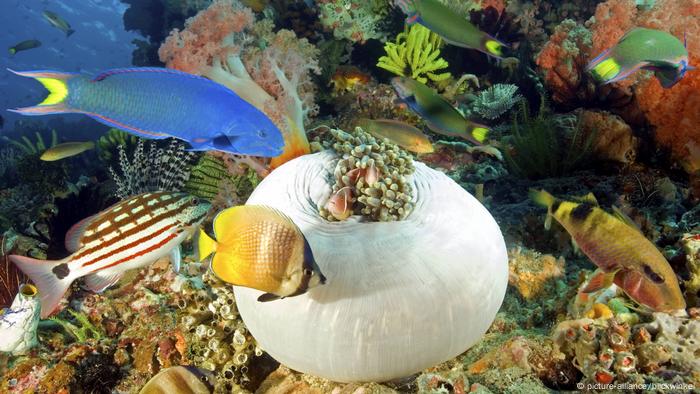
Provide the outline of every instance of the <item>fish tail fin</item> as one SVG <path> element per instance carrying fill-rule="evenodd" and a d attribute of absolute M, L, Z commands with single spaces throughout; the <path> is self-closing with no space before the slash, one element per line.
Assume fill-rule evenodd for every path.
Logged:
<path fill-rule="evenodd" d="M 39 260 L 23 256 L 15 255 L 10 255 L 9 258 L 19 269 L 31 279 L 38 289 L 41 300 L 41 317 L 46 318 L 55 310 L 68 288 L 75 278 L 71 274 L 68 264 L 68 258 L 54 261 L 48 260 Z"/>
<path fill-rule="evenodd" d="M 537 204 L 542 206 L 547 207 L 548 211 L 546 220 L 545 221 L 545 229 L 549 230 L 551 227 L 551 220 L 553 212 L 552 211 L 552 207 L 556 199 L 553 195 L 544 190 L 530 189 L 529 193 L 529 197 Z"/>
<path fill-rule="evenodd" d="M 621 66 L 614 58 L 610 57 L 611 49 L 607 49 L 591 61 L 587 66 L 587 70 L 597 79 L 606 83 L 611 82 L 622 70 Z"/>
<path fill-rule="evenodd" d="M 292 121 L 288 122 L 290 126 L 287 132 L 283 133 L 284 143 L 283 152 L 279 155 L 272 158 L 269 165 L 270 169 L 274 169 L 277 168 L 286 162 L 296 158 L 310 153 L 310 145 L 305 132 L 295 125 Z"/>
<path fill-rule="evenodd" d="M 205 259 L 215 252 L 217 246 L 217 242 L 212 238 L 202 229 L 200 229 L 196 236 L 195 249 L 195 257 L 196 261 L 201 261 Z"/>
<path fill-rule="evenodd" d="M 483 44 L 483 50 L 488 54 L 494 56 L 498 58 L 504 58 L 505 54 L 504 50 L 509 48 L 509 46 L 492 36 L 484 33 Z"/>
<path fill-rule="evenodd" d="M 69 79 L 74 77 L 78 74 L 72 73 L 65 73 L 50 71 L 36 71 L 20 72 L 8 69 L 11 72 L 17 75 L 36 79 L 49 91 L 49 95 L 39 104 L 35 106 L 8 110 L 25 115 L 42 115 L 58 113 L 75 112 L 67 106 L 66 101 L 69 95 L 69 90 L 67 82 Z"/>
<path fill-rule="evenodd" d="M 10 55 L 15 55 L 17 51 L 16 48 L 13 47 L 8 49 Z"/>
<path fill-rule="evenodd" d="M 473 124 L 472 130 L 470 132 L 471 136 L 480 144 L 484 142 L 488 136 L 490 131 L 490 130 L 487 126 L 478 124 Z"/>
<path fill-rule="evenodd" d="M 415 24 L 419 18 L 419 14 L 418 14 L 413 0 L 395 0 L 394 5 L 398 7 L 407 15 L 406 22 L 409 25 Z"/>

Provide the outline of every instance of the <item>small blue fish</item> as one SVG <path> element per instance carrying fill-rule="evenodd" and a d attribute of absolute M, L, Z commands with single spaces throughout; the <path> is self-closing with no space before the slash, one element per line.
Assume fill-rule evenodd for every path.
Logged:
<path fill-rule="evenodd" d="M 284 142 L 281 132 L 265 114 L 227 88 L 205 78 L 166 68 L 127 68 L 109 70 L 93 78 L 82 74 L 47 71 L 13 72 L 18 75 L 37 79 L 50 93 L 44 101 L 36 106 L 9 110 L 25 115 L 41 115 L 61 113 L 83 113 L 104 124 L 147 139 L 161 139 L 171 137 L 188 142 L 194 151 L 215 150 L 238 154 L 267 157 L 274 157 L 281 154 Z"/>

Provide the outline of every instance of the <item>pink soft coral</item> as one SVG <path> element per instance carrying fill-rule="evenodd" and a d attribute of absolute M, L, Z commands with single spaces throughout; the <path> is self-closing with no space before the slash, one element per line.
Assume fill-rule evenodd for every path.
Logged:
<path fill-rule="evenodd" d="M 285 141 L 285 153 L 271 161 L 269 167 L 273 168 L 293 158 L 311 152 L 305 133 L 304 122 L 317 110 L 313 102 L 315 88 L 310 78 L 310 72 L 320 72 L 317 62 L 318 50 L 305 39 L 297 39 L 293 32 L 285 30 L 273 33 L 271 23 L 265 19 L 256 23 L 251 9 L 242 6 L 237 0 L 216 0 L 211 6 L 188 20 L 183 31 L 174 30 L 159 50 L 159 57 L 169 67 L 207 77 L 231 89 L 244 99 L 268 115 L 282 131 Z"/>

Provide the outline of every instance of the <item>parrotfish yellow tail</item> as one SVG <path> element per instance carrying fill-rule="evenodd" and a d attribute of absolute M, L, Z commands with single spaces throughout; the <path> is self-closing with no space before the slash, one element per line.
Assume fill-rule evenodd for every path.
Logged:
<path fill-rule="evenodd" d="M 555 197 L 549 193 L 543 190 L 530 189 L 529 194 L 530 198 L 537 204 L 547 208 L 548 210 L 547 217 L 545 221 L 545 229 L 549 230 L 551 228 L 552 214 L 552 207 L 555 201 Z"/>
<path fill-rule="evenodd" d="M 9 69 L 9 71 L 21 76 L 33 78 L 40 82 L 49 92 L 49 95 L 39 104 L 35 106 L 22 108 L 11 111 L 20 113 L 24 115 L 44 115 L 71 112 L 75 112 L 66 105 L 69 94 L 68 81 L 80 74 L 74 73 L 62 73 L 50 71 L 42 71 L 20 72 Z"/>
<path fill-rule="evenodd" d="M 478 50 L 490 56 L 500 58 L 504 56 L 504 50 L 509 47 L 492 36 L 482 31 L 476 26 L 471 23 L 463 16 L 458 14 L 437 0 L 396 0 L 395 4 L 407 15 L 406 24 L 419 23 L 440 36 L 449 44 L 465 48 Z"/>
<path fill-rule="evenodd" d="M 688 53 L 684 43 L 674 36 L 664 31 L 644 28 L 635 28 L 626 33 L 614 46 L 604 51 L 588 64 L 587 69 L 595 79 L 605 84 L 621 81 L 640 69 L 652 70 L 664 88 L 669 88 L 682 79 L 686 72 L 694 68 L 688 64 Z"/>

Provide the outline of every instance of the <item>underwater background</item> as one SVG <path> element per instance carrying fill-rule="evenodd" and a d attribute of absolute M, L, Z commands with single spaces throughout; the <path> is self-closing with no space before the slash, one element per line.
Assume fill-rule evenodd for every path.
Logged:
<path fill-rule="evenodd" d="M 0 45 L 7 48 L 0 76 L 0 134 L 0 376 L 1 393 L 403 393 L 700 392 L 700 70 L 700 3 L 696 0 L 396 0 L 26 0 L 4 0 L 0 6 Z"/>

